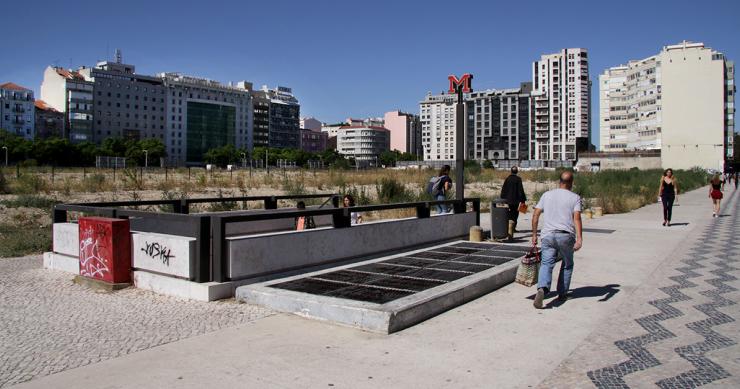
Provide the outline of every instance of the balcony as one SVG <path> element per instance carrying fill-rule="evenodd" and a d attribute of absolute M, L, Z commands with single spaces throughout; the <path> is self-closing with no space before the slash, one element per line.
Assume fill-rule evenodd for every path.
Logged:
<path fill-rule="evenodd" d="M 24 108 L 20 106 L 17 106 L 12 109 L 12 112 L 17 113 L 24 113 L 25 111 L 25 109 Z"/>

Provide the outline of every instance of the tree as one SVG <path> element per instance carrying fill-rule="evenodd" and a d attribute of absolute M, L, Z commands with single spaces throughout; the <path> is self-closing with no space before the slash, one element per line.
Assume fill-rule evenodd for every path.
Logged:
<path fill-rule="evenodd" d="M 234 164 L 241 159 L 241 154 L 244 150 L 237 149 L 233 144 L 227 144 L 227 145 L 220 147 L 209 149 L 204 155 L 204 161 L 207 163 L 212 164 L 223 167 L 230 164 Z"/>

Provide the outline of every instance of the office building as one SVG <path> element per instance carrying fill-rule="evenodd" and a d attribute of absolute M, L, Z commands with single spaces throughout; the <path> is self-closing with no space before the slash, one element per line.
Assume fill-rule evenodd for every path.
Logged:
<path fill-rule="evenodd" d="M 534 104 L 534 127 L 530 143 L 529 158 L 537 160 L 549 160 L 572 161 L 577 158 L 577 151 L 586 151 L 591 145 L 590 112 L 590 96 L 591 82 L 589 77 L 588 56 L 587 50 L 582 48 L 569 48 L 553 54 L 542 55 L 539 61 L 535 61 L 532 66 L 532 80 L 533 84 L 532 97 Z"/>
<path fill-rule="evenodd" d="M 600 150 L 605 151 L 661 150 L 661 162 L 664 167 L 681 168 L 699 167 L 720 170 L 724 168 L 725 160 L 732 160 L 734 139 L 734 62 L 726 59 L 723 54 L 698 43 L 685 41 L 676 45 L 665 46 L 657 55 L 605 70 L 599 79 L 600 91 Z"/>
<path fill-rule="evenodd" d="M 64 113 L 55 109 L 42 100 L 35 100 L 34 106 L 35 116 L 35 137 L 43 139 L 53 137 L 60 138 L 64 138 L 64 131 L 65 117 Z"/>
<path fill-rule="evenodd" d="M 0 128 L 29 140 L 33 139 L 35 135 L 35 124 L 34 96 L 33 91 L 18 85 L 11 82 L 0 84 Z"/>
<path fill-rule="evenodd" d="M 262 89 L 269 101 L 269 146 L 275 148 L 292 148 L 296 149 L 300 148 L 300 105 L 297 99 L 293 94 L 291 88 L 279 86 L 274 89 L 269 89 L 264 85 Z"/>
<path fill-rule="evenodd" d="M 377 166 L 380 154 L 390 150 L 390 131 L 384 127 L 370 126 L 343 126 L 338 130 L 336 140 L 337 144 L 336 148 L 339 153 L 350 158 L 354 158 L 358 166 Z"/>
<path fill-rule="evenodd" d="M 530 159 L 530 134 L 531 122 L 530 117 L 532 84 L 526 81 L 517 88 L 499 90 L 491 89 L 464 94 L 467 121 L 464 150 L 465 159 L 503 161 L 517 161 Z M 456 144 L 456 109 L 457 95 L 445 93 L 440 95 L 428 95 L 420 104 L 420 121 L 424 160 L 429 161 L 441 160 L 446 161 L 455 160 Z"/>
<path fill-rule="evenodd" d="M 390 131 L 391 139 L 390 149 L 417 155 L 420 159 L 422 157 L 421 126 L 419 115 L 410 114 L 399 111 L 386 112 L 383 120 L 385 129 L 386 128 Z"/>

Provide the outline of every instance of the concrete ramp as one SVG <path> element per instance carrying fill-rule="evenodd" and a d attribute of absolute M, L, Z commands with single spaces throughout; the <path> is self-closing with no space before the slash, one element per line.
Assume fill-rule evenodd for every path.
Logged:
<path fill-rule="evenodd" d="M 243 286 L 236 289 L 237 300 L 311 318 L 354 327 L 373 332 L 392 333 L 414 325 L 436 315 L 481 296 L 512 282 L 520 260 L 528 250 L 528 246 L 458 241 L 450 243 L 314 273 Z"/>

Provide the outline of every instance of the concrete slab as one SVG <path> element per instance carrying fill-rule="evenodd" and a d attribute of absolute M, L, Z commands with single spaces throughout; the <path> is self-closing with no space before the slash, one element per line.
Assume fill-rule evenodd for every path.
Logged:
<path fill-rule="evenodd" d="M 54 252 L 74 257 L 79 257 L 79 249 L 80 245 L 79 240 L 79 228 L 77 223 L 70 223 L 67 222 L 63 223 L 54 223 L 52 227 L 53 241 L 53 250 Z"/>
<path fill-rule="evenodd" d="M 142 269 L 183 278 L 188 278 L 190 275 L 190 266 L 191 258 L 195 256 L 196 239 L 187 237 L 172 235 L 155 233 L 137 232 L 132 231 L 132 245 L 133 267 L 138 269 Z"/>
<path fill-rule="evenodd" d="M 396 300 L 382 304 L 317 295 L 276 288 L 271 285 L 327 273 L 323 271 L 256 284 L 241 286 L 236 289 L 236 299 L 247 303 L 260 305 L 279 311 L 353 327 L 373 332 L 388 334 L 402 330 L 513 282 L 519 262 L 517 257 L 506 263 Z M 342 267 L 338 269 L 350 269 L 358 266 L 385 261 L 391 259 L 453 245 L 462 241 L 436 246 L 425 249 L 412 251 Z"/>
<path fill-rule="evenodd" d="M 220 283 L 214 282 L 200 283 L 192 282 L 188 280 L 152 273 L 145 271 L 133 271 L 133 280 L 135 287 L 155 292 L 161 294 L 176 297 L 201 301 L 212 301 L 234 297 L 234 292 L 237 287 L 253 281 L 240 281 Z"/>
<path fill-rule="evenodd" d="M 50 269 L 62 271 L 74 274 L 79 274 L 79 258 L 53 252 L 45 252 L 43 255 L 43 267 L 46 269 Z"/>

